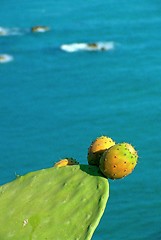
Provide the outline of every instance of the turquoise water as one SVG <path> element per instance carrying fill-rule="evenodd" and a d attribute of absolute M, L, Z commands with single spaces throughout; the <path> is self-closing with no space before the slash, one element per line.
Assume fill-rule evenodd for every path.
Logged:
<path fill-rule="evenodd" d="M 10 1 L 2 1 L 0 11 L 1 21 L 0 26 L 5 34 L 0 36 L 0 53 L 13 57 L 0 65 L 0 184 L 13 180 L 16 174 L 24 174 L 31 171 L 52 166 L 54 162 L 63 157 L 71 156 L 77 159 L 82 164 L 87 163 L 87 149 L 94 138 L 101 135 L 108 135 L 117 142 L 131 142 L 139 152 L 139 162 L 134 172 L 126 178 L 118 181 L 110 181 L 110 196 L 105 213 L 94 235 L 92 240 L 145 240 L 149 239 L 161 240 L 161 193 L 160 189 L 161 181 L 161 153 L 160 149 L 161 143 L 161 94 L 161 42 L 161 19 L 160 2 L 156 0 L 108 1 L 76 2 L 62 0 L 58 2 L 49 0 L 19 1 L 15 3 Z M 66 52 L 61 49 L 62 44 L 87 43 L 89 42 L 103 42 L 112 43 L 113 48 L 107 51 L 85 51 Z M 36 25 L 50 26 L 51 30 L 43 33 L 32 33 L 30 29 Z"/>

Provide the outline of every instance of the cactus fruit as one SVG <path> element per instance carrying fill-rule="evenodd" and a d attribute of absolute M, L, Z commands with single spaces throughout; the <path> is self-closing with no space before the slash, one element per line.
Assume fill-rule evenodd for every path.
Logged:
<path fill-rule="evenodd" d="M 128 175 L 132 172 L 135 167 L 137 163 L 138 155 L 136 151 L 132 145 L 128 143 L 121 143 L 113 146 L 104 152 L 100 160 L 100 165 L 99 167 L 101 171 L 107 178 L 116 179 L 122 178 Z"/>
<path fill-rule="evenodd" d="M 54 167 L 63 167 L 69 165 L 78 165 L 79 164 L 75 159 L 71 158 L 64 158 L 66 159 L 62 159 L 54 164 Z"/>
<path fill-rule="evenodd" d="M 110 138 L 106 136 L 103 136 L 96 138 L 91 144 L 88 150 L 88 154 L 87 159 L 88 157 L 88 163 L 91 165 L 95 165 L 99 166 L 99 162 L 102 155 L 104 151 L 111 147 L 111 146 L 115 145 L 115 142 Z"/>
<path fill-rule="evenodd" d="M 17 178 L 15 180 L 0 187 L 0 239 L 5 240 L 46 240 L 90 240 L 103 214 L 109 195 L 109 185 L 107 179 L 103 177 L 98 168 L 99 167 L 86 165 L 72 165 L 74 166 L 54 167 L 33 172 Z"/>

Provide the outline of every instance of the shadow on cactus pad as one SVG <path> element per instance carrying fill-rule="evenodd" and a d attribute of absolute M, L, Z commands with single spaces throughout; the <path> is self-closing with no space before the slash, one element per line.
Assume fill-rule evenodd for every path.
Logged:
<path fill-rule="evenodd" d="M 55 167 L 32 172 L 20 177 L 15 180 L 0 187 L 0 204 L 1 208 L 0 215 L 0 224 L 1 228 L 0 235 L 0 239 L 25 240 L 38 240 L 42 239 L 51 240 L 90 240 L 104 212 L 109 194 L 109 187 L 108 180 L 104 178 L 99 170 L 97 166 L 79 165 L 72 165 L 74 166 Z"/>

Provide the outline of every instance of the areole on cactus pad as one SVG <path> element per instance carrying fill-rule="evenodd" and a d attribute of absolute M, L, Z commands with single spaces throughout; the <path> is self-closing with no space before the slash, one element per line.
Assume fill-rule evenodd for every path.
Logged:
<path fill-rule="evenodd" d="M 105 151 L 102 156 L 100 160 L 100 164 L 99 167 L 101 171 L 107 178 L 116 179 L 122 178 L 128 175 L 132 172 L 135 167 L 137 163 L 138 157 L 138 155 L 136 151 L 132 145 L 128 143 L 119 143 L 121 144 L 116 144 L 110 148 Z"/>

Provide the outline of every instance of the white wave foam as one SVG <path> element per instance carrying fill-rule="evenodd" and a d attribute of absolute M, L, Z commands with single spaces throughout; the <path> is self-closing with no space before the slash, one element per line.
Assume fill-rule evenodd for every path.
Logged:
<path fill-rule="evenodd" d="M 12 61 L 13 61 L 13 56 L 12 56 L 8 54 L 0 54 L 0 63 L 6 63 Z"/>
<path fill-rule="evenodd" d="M 32 32 L 35 33 L 33 32 L 38 32 L 42 33 L 46 32 L 50 30 L 50 28 L 46 26 L 35 26 L 31 28 L 23 28 L 25 29 L 18 28 L 14 27 L 16 28 L 5 28 L 0 26 L 0 37 L 6 36 L 10 36 L 21 35 L 28 34 Z"/>
<path fill-rule="evenodd" d="M 114 49 L 114 42 L 98 42 L 94 43 L 76 43 L 68 44 L 64 44 L 60 46 L 60 49 L 67 52 L 71 52 L 84 51 L 106 51 Z"/>
<path fill-rule="evenodd" d="M 23 35 L 24 34 L 20 28 L 6 28 L 0 27 L 0 36 L 4 36 L 17 35 Z"/>
<path fill-rule="evenodd" d="M 0 27 L 0 36 L 4 36 L 8 35 L 8 30 L 9 29 L 5 28 Z"/>

